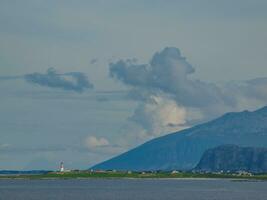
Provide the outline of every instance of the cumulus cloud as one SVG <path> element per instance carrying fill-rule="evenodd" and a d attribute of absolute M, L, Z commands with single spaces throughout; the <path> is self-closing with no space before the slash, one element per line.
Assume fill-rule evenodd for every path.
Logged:
<path fill-rule="evenodd" d="M 129 147 L 118 142 L 115 144 L 111 144 L 109 140 L 103 137 L 98 137 L 90 135 L 91 136 L 86 137 L 83 142 L 83 147 L 80 148 L 80 151 L 85 152 L 83 151 L 89 152 L 95 154 L 108 155 L 112 155 L 116 154 L 121 153 L 129 149 Z"/>
<path fill-rule="evenodd" d="M 204 82 L 190 78 L 190 75 L 194 73 L 195 69 L 187 62 L 186 58 L 181 55 L 179 49 L 172 47 L 167 47 L 161 52 L 155 53 L 149 64 L 138 64 L 134 61 L 129 59 L 125 61 L 121 60 L 115 63 L 110 63 L 110 73 L 111 77 L 116 78 L 125 84 L 135 88 L 145 90 L 146 92 L 153 93 L 160 91 L 169 94 L 174 95 L 176 101 L 185 106 L 196 107 L 202 107 L 219 102 L 223 101 L 223 95 L 216 85 Z"/>
<path fill-rule="evenodd" d="M 240 90 L 239 91 L 243 96 L 247 96 L 251 98 L 258 99 L 256 100 L 267 102 L 267 78 L 256 78 L 258 79 L 247 80 L 249 81 L 244 81 L 243 84 L 239 85 L 237 86 L 239 87 L 235 87 L 235 92 L 239 92 L 236 90 Z"/>
<path fill-rule="evenodd" d="M 186 128 L 186 109 L 183 107 L 179 107 L 175 101 L 169 98 L 165 98 L 161 96 L 150 96 L 148 100 L 140 103 L 136 109 L 133 115 L 130 119 L 135 122 L 139 124 L 147 131 L 146 135 L 153 135 L 158 136 L 163 133 L 166 133 Z"/>
<path fill-rule="evenodd" d="M 90 149 L 93 149 L 99 147 L 104 147 L 109 145 L 109 141 L 105 138 L 102 137 L 98 138 L 94 136 L 88 136 L 85 140 L 85 146 Z"/>
<path fill-rule="evenodd" d="M 192 75 L 195 71 L 192 65 L 181 54 L 179 49 L 172 47 L 168 47 L 159 52 L 155 53 L 148 64 L 138 64 L 136 59 L 120 60 L 116 62 L 110 63 L 110 76 L 120 81 L 124 84 L 130 87 L 129 97 L 139 102 L 133 116 L 129 118 L 143 127 L 147 134 L 151 134 L 153 136 L 157 136 L 164 131 L 168 131 L 170 127 L 174 130 L 178 130 L 192 124 L 201 122 L 218 116 L 226 112 L 230 111 L 246 109 L 249 105 L 260 105 L 260 103 L 267 103 L 267 78 L 258 79 L 236 83 L 232 82 L 220 85 L 199 80 L 193 78 Z"/>
<path fill-rule="evenodd" d="M 77 92 L 82 92 L 86 89 L 91 89 L 93 88 L 93 84 L 89 81 L 86 75 L 80 72 L 73 72 L 61 74 L 57 73 L 57 71 L 53 68 L 49 68 L 45 74 L 39 73 L 26 74 L 24 77 L 27 82 L 35 84 L 52 88 L 58 88 L 66 90 L 71 90 Z"/>

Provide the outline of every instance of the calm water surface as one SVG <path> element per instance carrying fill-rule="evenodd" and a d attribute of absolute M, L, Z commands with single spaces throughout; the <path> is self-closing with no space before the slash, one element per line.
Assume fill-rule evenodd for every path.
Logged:
<path fill-rule="evenodd" d="M 205 200 L 267 200 L 267 182 L 255 181 L 257 182 L 240 182 L 228 180 L 165 180 L 159 179 L 155 180 L 133 179 L 80 179 L 78 180 L 0 180 L 0 200 L 123 200 Z"/>

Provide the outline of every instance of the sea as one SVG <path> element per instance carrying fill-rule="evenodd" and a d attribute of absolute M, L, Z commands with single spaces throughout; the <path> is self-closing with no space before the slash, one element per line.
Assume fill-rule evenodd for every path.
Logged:
<path fill-rule="evenodd" d="M 5 179 L 0 179 L 0 200 L 267 200 L 267 181 L 243 181 L 223 179 L 73 179 L 61 180 L 57 179 L 53 180 L 49 180 Z"/>

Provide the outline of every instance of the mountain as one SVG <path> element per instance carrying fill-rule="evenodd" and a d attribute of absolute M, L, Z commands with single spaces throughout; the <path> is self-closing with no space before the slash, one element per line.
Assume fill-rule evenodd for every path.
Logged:
<path fill-rule="evenodd" d="M 151 170 L 171 170 L 175 169 L 186 170 L 194 168 L 198 163 L 202 155 L 207 149 L 226 144 L 234 144 L 242 146 L 267 147 L 267 107 L 263 108 L 254 112 L 244 111 L 245 112 L 228 113 L 217 119 L 194 127 L 154 139 L 143 144 L 129 151 L 111 159 L 96 165 L 91 169 L 101 169 L 105 170 L 109 169 L 124 170 L 134 170 L 138 171 Z"/>
<path fill-rule="evenodd" d="M 235 145 L 223 145 L 218 147 L 207 150 L 203 155 L 195 170 L 200 171 L 212 172 L 217 171 L 229 171 L 233 172 L 240 171 L 244 171 L 256 173 L 262 173 L 267 172 L 267 148 L 244 147 L 240 147 Z"/>

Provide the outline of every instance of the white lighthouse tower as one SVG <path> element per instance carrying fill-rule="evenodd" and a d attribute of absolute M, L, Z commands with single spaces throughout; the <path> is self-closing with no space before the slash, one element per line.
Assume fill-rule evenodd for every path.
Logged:
<path fill-rule="evenodd" d="M 62 161 L 60 164 L 60 172 L 64 172 L 64 163 Z"/>

